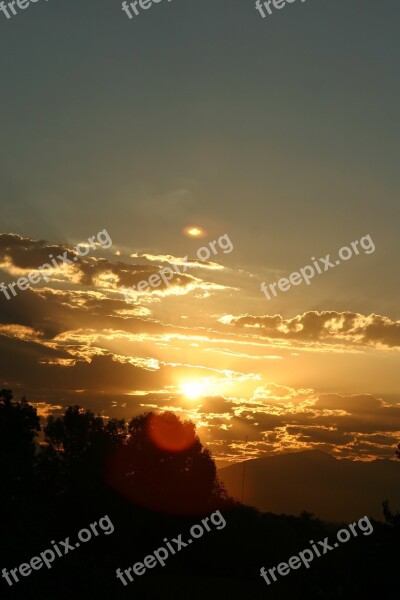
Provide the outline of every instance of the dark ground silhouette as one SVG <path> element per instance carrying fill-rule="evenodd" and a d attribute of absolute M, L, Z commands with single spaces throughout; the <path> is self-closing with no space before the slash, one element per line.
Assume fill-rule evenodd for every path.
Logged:
<path fill-rule="evenodd" d="M 215 465 L 208 451 L 203 448 L 192 423 L 180 421 L 173 413 L 140 415 L 129 422 L 104 419 L 78 407 L 69 407 L 61 418 L 49 418 L 44 428 L 45 445 L 34 442 L 41 427 L 35 409 L 25 400 L 13 401 L 11 391 L 0 391 L 0 458 L 1 480 L 0 506 L 1 556 L 0 569 L 13 570 L 52 546 L 50 541 L 76 540 L 78 531 L 108 514 L 115 529 L 112 534 L 95 537 L 54 561 L 50 569 L 43 567 L 9 587 L 4 577 L 0 579 L 1 598 L 47 600 L 129 598 L 150 599 L 258 598 L 353 599 L 357 597 L 397 599 L 399 582 L 397 568 L 400 537 L 400 518 L 385 505 L 386 524 L 373 521 L 374 531 L 370 536 L 360 535 L 312 562 L 309 569 L 302 567 L 268 586 L 260 576 L 260 567 L 271 568 L 310 547 L 310 540 L 334 539 L 339 526 L 323 522 L 306 513 L 298 517 L 260 512 L 230 499 L 218 480 Z M 158 565 L 125 587 L 116 577 L 116 568 L 126 569 L 164 545 L 163 538 L 188 537 L 190 526 L 220 509 L 227 524 L 223 529 L 213 529 L 167 560 L 164 567 Z"/>

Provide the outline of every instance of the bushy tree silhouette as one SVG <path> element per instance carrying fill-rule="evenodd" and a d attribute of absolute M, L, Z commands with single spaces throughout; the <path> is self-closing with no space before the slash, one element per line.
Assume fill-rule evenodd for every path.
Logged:
<path fill-rule="evenodd" d="M 0 461 L 1 483 L 1 495 L 2 503 L 9 504 L 24 502 L 31 491 L 34 478 L 35 458 L 35 444 L 34 440 L 40 430 L 40 424 L 36 409 L 31 406 L 24 397 L 19 401 L 13 401 L 12 390 L 2 389 L 0 393 Z"/>
<path fill-rule="evenodd" d="M 53 483 L 57 470 L 59 478 L 59 488 L 73 492 L 79 489 L 81 493 L 84 489 L 95 491 L 103 484 L 103 473 L 106 460 L 114 451 L 124 443 L 127 435 L 125 421 L 116 419 L 106 420 L 101 416 L 75 405 L 68 407 L 62 417 L 57 417 L 50 416 L 44 429 L 47 446 L 43 450 L 41 458 L 42 465 L 47 472 L 51 471 Z"/>
<path fill-rule="evenodd" d="M 153 510 L 178 514 L 195 514 L 208 512 L 227 503 L 228 499 L 222 484 L 218 480 L 215 464 L 208 450 L 203 447 L 196 433 L 195 427 L 191 421 L 181 421 L 172 411 L 159 414 L 151 412 L 132 419 L 128 426 L 129 436 L 128 442 L 110 461 L 108 479 L 119 492 L 134 502 Z"/>
<path fill-rule="evenodd" d="M 116 419 L 106 420 L 101 416 L 75 405 L 67 408 L 63 416 L 57 418 L 50 416 L 44 429 L 46 442 L 61 456 L 66 463 L 75 464 L 85 459 L 89 456 L 101 459 L 124 441 L 126 434 L 125 421 Z"/>

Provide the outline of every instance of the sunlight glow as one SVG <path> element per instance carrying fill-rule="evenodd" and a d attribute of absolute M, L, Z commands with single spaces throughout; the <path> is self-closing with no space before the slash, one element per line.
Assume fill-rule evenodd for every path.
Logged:
<path fill-rule="evenodd" d="M 191 237 L 198 238 L 203 237 L 206 235 L 206 231 L 201 227 L 195 226 L 187 226 L 183 231 L 183 232 L 186 236 Z"/>
<path fill-rule="evenodd" d="M 187 398 L 191 400 L 195 400 L 199 398 L 203 395 L 205 391 L 204 386 L 200 381 L 184 381 L 180 386 L 180 390 Z"/>

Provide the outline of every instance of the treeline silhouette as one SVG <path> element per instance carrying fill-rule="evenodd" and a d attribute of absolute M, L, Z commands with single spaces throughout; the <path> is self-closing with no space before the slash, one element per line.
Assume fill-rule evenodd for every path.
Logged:
<path fill-rule="evenodd" d="M 311 563 L 310 569 L 300 568 L 269 586 L 259 576 L 261 566 L 272 568 L 310 546 L 310 542 L 335 537 L 335 532 L 346 525 L 325 523 L 304 512 L 298 517 L 260 512 L 229 497 L 218 478 L 215 464 L 208 450 L 203 447 L 191 421 L 182 421 L 173 413 L 146 413 L 130 420 L 106 419 L 78 406 L 69 406 L 61 417 L 49 417 L 42 428 L 36 409 L 24 398 L 15 402 L 11 390 L 2 389 L 0 393 L 0 511 L 1 559 L 0 568 L 14 569 L 51 547 L 51 540 L 76 540 L 78 531 L 108 514 L 116 530 L 110 535 L 101 535 L 53 562 L 52 568 L 35 571 L 10 587 L 4 578 L 0 579 L 0 597 L 30 600 L 78 600 L 134 597 L 152 600 L 164 599 L 247 598 L 352 599 L 356 597 L 397 599 L 399 581 L 397 572 L 400 524 L 400 513 L 393 514 L 385 502 L 386 523 L 374 522 L 374 533 L 367 537 L 360 535 Z M 164 545 L 163 538 L 188 537 L 189 527 L 219 509 L 227 522 L 225 529 L 215 529 L 167 560 L 165 567 L 158 566 L 124 587 L 116 577 L 116 568 L 126 569 Z"/>

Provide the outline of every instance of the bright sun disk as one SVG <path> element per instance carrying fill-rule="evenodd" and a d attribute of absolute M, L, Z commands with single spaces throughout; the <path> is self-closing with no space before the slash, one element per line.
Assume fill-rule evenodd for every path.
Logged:
<path fill-rule="evenodd" d="M 181 384 L 180 388 L 183 394 L 189 399 L 194 400 L 200 398 L 203 394 L 204 390 L 204 386 L 199 382 L 192 381 L 188 381 Z"/>

